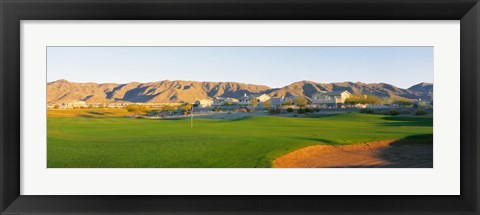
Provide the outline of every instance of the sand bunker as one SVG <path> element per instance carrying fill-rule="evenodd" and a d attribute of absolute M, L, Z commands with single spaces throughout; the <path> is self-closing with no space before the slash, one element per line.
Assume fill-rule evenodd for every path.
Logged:
<path fill-rule="evenodd" d="M 348 145 L 333 146 L 331 145 L 318 145 L 306 147 L 277 158 L 273 163 L 274 167 L 279 168 L 359 168 L 372 167 L 395 168 L 433 168 L 433 144 L 429 143 L 412 141 L 403 141 L 388 140 L 381 141 Z"/>

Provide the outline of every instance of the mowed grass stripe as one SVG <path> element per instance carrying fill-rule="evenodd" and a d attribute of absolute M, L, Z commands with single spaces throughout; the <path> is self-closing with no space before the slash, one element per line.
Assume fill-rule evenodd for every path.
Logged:
<path fill-rule="evenodd" d="M 236 120 L 194 119 L 194 127 L 190 129 L 190 119 L 174 120 L 160 120 L 117 117 L 57 117 L 48 115 L 48 168 L 55 168 L 89 168 L 94 167 L 105 168 L 134 168 L 149 167 L 153 168 L 174 167 L 182 168 L 209 167 L 271 167 L 271 162 L 278 157 L 292 151 L 306 146 L 320 144 L 351 144 L 390 139 L 418 138 L 432 139 L 432 117 L 392 117 L 376 115 L 346 113 L 336 115 L 311 118 L 290 118 L 274 116 L 252 117 Z"/>

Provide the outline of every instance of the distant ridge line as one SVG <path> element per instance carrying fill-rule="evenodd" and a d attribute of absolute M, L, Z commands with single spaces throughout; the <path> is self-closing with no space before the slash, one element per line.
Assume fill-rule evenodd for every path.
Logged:
<path fill-rule="evenodd" d="M 400 88 L 390 84 L 384 83 L 343 82 L 327 83 L 321 83 L 305 80 L 296 82 L 280 88 L 272 88 L 265 85 L 261 85 L 233 82 L 210 82 L 175 80 L 173 81 L 167 80 L 143 83 L 139 82 L 132 82 L 121 84 L 116 83 L 70 82 L 64 79 L 59 80 L 47 83 L 47 102 L 49 105 L 79 101 L 85 101 L 87 104 L 92 103 L 120 103 L 124 102 L 145 103 L 170 103 L 193 102 L 198 99 L 221 97 L 239 98 L 245 94 L 260 94 L 264 93 L 274 97 L 291 96 L 296 97 L 300 96 L 311 97 L 314 93 L 319 92 L 341 91 L 346 90 L 353 94 L 369 94 L 381 97 L 399 97 L 411 99 L 421 99 L 425 101 L 431 101 L 433 97 L 433 84 L 422 82 L 406 89 Z"/>

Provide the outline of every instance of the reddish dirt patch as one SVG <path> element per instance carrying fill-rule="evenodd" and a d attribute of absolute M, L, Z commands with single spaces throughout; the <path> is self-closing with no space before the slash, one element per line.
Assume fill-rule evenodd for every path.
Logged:
<path fill-rule="evenodd" d="M 382 141 L 355 144 L 351 145 L 340 145 L 336 146 L 328 145 L 321 145 L 309 146 L 292 152 L 278 158 L 273 162 L 273 166 L 277 168 L 359 168 L 372 167 L 395 168 L 433 168 L 433 144 L 430 142 L 404 141 L 386 140 Z"/>

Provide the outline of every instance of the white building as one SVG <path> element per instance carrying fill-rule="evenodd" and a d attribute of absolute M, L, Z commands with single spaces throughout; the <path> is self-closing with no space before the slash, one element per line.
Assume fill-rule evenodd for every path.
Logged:
<path fill-rule="evenodd" d="M 336 107 L 340 104 L 344 104 L 345 100 L 351 96 L 351 95 L 352 94 L 345 90 L 346 91 L 342 91 L 322 92 L 318 92 L 312 95 L 312 104 L 317 106 L 320 107 Z"/>
<path fill-rule="evenodd" d="M 195 104 L 199 105 L 197 106 L 203 108 L 211 107 L 213 105 L 214 101 L 210 99 L 199 99 L 201 100 L 196 100 Z"/>
<path fill-rule="evenodd" d="M 271 106 L 274 107 L 278 107 L 282 106 L 285 101 L 285 97 L 283 96 L 281 97 L 275 97 L 271 98 L 270 103 L 271 101 Z"/>
<path fill-rule="evenodd" d="M 87 107 L 86 102 L 84 101 L 71 101 L 73 102 L 66 103 L 62 103 L 61 106 L 63 108 L 72 108 Z"/>
<path fill-rule="evenodd" d="M 252 100 L 254 99 L 257 100 L 257 101 L 259 105 L 263 102 L 267 101 L 271 99 L 271 97 L 266 94 L 256 95 L 251 95 L 247 96 L 247 95 L 245 92 L 244 96 L 238 99 L 239 100 L 238 104 L 243 105 L 250 105 Z"/>
<path fill-rule="evenodd" d="M 227 98 L 223 97 L 215 97 L 215 100 L 214 98 L 212 106 L 218 106 L 231 105 L 236 104 L 240 101 L 238 99 L 226 97 Z"/>

